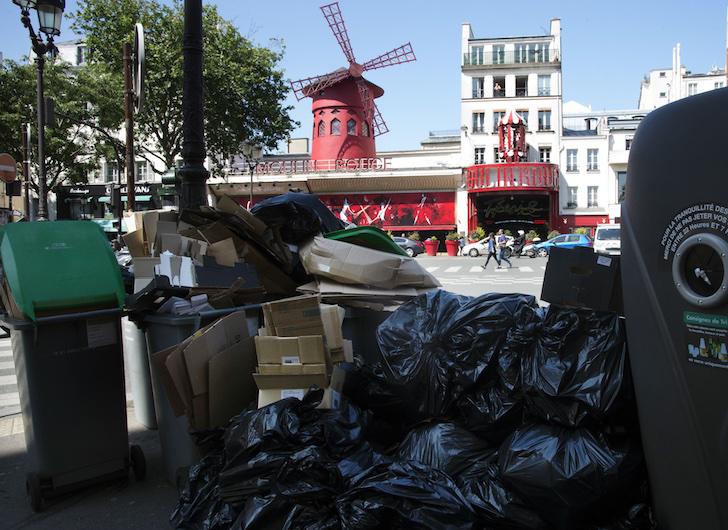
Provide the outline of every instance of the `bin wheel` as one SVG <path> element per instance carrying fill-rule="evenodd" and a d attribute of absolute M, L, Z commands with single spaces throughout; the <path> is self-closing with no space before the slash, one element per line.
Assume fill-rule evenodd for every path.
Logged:
<path fill-rule="evenodd" d="M 26 491 L 29 498 L 31 508 L 33 512 L 39 512 L 43 510 L 44 500 L 42 494 L 40 479 L 36 473 L 28 473 L 26 480 Z"/>
<path fill-rule="evenodd" d="M 141 481 L 145 479 L 146 473 L 146 462 L 144 454 L 140 446 L 136 445 L 130 445 L 130 455 L 131 465 L 134 476 L 137 481 Z"/>

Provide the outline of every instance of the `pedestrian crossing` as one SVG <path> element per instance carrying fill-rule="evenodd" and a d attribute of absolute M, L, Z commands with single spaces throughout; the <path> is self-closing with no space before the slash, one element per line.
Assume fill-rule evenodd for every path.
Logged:
<path fill-rule="evenodd" d="M 0 341 L 0 418 L 7 415 L 16 414 L 19 412 L 20 401 L 17 388 L 17 379 L 15 373 L 10 338 L 2 338 Z"/>
<path fill-rule="evenodd" d="M 444 268 L 439 266 L 434 266 L 426 267 L 427 272 L 432 273 L 438 272 L 451 274 L 452 273 L 466 272 L 473 273 L 483 273 L 484 269 L 479 265 L 477 266 L 452 266 Z M 515 265 L 511 268 L 504 267 L 499 269 L 494 266 L 489 266 L 486 271 L 504 272 L 508 271 L 520 273 L 532 273 L 546 270 L 546 266 L 539 266 L 535 268 L 530 266 L 517 266 Z"/>

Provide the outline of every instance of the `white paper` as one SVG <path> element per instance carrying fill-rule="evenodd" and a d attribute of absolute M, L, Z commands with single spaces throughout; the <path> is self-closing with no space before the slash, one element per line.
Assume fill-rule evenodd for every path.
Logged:
<path fill-rule="evenodd" d="M 298 356 L 282 356 L 282 364 L 286 365 L 295 364 L 301 364 L 300 357 Z"/>
<path fill-rule="evenodd" d="M 281 399 L 285 399 L 288 398 L 293 397 L 303 400 L 305 393 L 305 389 L 282 389 L 281 392 Z"/>
<path fill-rule="evenodd" d="M 611 266 L 612 260 L 610 257 L 604 256 L 599 256 L 597 260 L 597 265 L 607 266 L 607 267 Z"/>

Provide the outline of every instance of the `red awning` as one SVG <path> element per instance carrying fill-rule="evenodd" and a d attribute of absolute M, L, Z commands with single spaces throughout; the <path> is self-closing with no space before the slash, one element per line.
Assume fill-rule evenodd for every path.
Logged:
<path fill-rule="evenodd" d="M 450 230 L 454 229 L 457 225 L 429 225 L 395 226 L 385 225 L 381 228 L 386 231 L 407 231 L 428 230 L 432 231 L 439 230 Z"/>

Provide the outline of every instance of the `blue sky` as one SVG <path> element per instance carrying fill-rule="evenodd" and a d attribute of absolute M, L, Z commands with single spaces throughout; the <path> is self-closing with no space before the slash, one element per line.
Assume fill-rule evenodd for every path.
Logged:
<path fill-rule="evenodd" d="M 459 122 L 460 27 L 463 22 L 470 22 L 477 37 L 546 34 L 550 18 L 561 18 L 562 29 L 564 99 L 591 105 L 594 110 L 634 108 L 637 104 L 640 80 L 649 69 L 671 67 L 671 50 L 676 42 L 681 42 L 683 64 L 694 72 L 705 72 L 715 65 L 723 67 L 725 62 L 726 0 L 628 0 L 490 1 L 459 0 L 447 1 L 413 0 L 340 0 L 357 61 L 362 62 L 410 40 L 418 61 L 372 72 L 367 77 L 385 89 L 385 94 L 377 103 L 391 131 L 377 139 L 379 150 L 415 148 L 430 130 L 457 129 Z M 295 79 L 325 73 L 345 65 L 345 60 L 319 9 L 325 0 L 219 0 L 217 4 L 222 15 L 235 23 L 242 33 L 259 44 L 267 45 L 272 38 L 285 41 L 286 53 L 283 65 L 288 77 Z M 18 58 L 28 51 L 27 37 L 20 23 L 18 8 L 8 0 L 1 0 L 0 18 L 3 22 L 0 49 L 6 58 Z M 311 123 L 309 99 L 297 102 L 291 97 L 294 118 L 301 122 L 301 129 L 293 136 L 307 136 Z M 72 37 L 66 23 L 60 40 Z M 75 10 L 76 0 L 67 0 L 67 11 Z"/>

